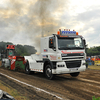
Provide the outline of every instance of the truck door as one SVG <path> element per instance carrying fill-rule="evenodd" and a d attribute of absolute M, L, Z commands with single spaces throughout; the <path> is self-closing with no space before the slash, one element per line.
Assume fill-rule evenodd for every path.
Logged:
<path fill-rule="evenodd" d="M 52 37 L 50 37 L 49 40 L 49 57 L 50 61 L 54 61 L 57 60 L 56 53 L 56 37 L 54 36 Z"/>

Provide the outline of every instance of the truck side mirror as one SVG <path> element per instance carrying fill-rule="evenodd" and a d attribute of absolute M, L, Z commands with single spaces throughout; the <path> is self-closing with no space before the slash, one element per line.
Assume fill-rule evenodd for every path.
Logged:
<path fill-rule="evenodd" d="M 83 42 L 85 46 L 86 48 L 86 45 L 87 47 L 86 42 L 84 38 Z"/>
<path fill-rule="evenodd" d="M 54 45 L 53 40 L 53 38 L 50 38 L 49 41 L 49 48 L 53 48 L 54 47 L 53 43 Z"/>

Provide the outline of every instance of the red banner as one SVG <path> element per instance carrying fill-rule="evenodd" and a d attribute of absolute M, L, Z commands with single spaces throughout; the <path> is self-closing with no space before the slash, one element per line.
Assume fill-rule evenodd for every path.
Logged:
<path fill-rule="evenodd" d="M 15 45 L 7 45 L 7 49 L 15 49 Z"/>

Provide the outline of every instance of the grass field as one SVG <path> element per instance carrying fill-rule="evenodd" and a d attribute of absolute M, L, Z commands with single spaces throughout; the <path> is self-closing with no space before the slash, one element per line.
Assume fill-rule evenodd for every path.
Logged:
<path fill-rule="evenodd" d="M 89 65 L 88 68 L 93 69 L 100 70 L 100 64 L 99 66 L 95 65 Z"/>
<path fill-rule="evenodd" d="M 10 95 L 12 96 L 17 100 L 29 100 L 27 98 L 23 96 L 17 91 L 8 85 L 4 83 L 1 81 L 0 82 L 0 89 L 6 92 Z"/>

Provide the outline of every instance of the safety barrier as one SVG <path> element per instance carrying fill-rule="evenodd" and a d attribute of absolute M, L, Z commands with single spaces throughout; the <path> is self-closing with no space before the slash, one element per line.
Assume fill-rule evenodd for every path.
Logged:
<path fill-rule="evenodd" d="M 87 61 L 86 61 L 88 65 L 98 65 L 96 66 L 100 65 L 100 60 L 94 60 L 96 61 L 89 60 Z"/>
<path fill-rule="evenodd" d="M 100 65 L 100 60 L 95 60 L 95 65 L 98 65 L 96 66 Z"/>

